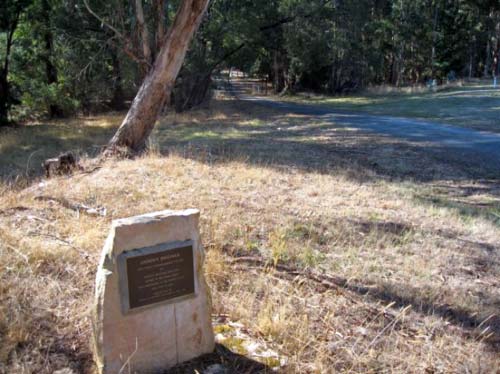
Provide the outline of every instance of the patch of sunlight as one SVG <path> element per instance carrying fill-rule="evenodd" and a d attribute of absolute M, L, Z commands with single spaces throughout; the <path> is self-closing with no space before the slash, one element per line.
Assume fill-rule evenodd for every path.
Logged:
<path fill-rule="evenodd" d="M 60 133 L 58 136 L 59 140 L 71 140 L 80 139 L 82 133 L 80 132 L 78 133 Z"/>
<path fill-rule="evenodd" d="M 364 105 L 375 104 L 379 102 L 384 101 L 383 100 L 379 98 L 365 97 L 337 97 L 335 98 L 330 98 L 324 99 L 324 103 L 339 104 Z"/>
<path fill-rule="evenodd" d="M 233 130 L 228 131 L 223 134 L 221 134 L 223 139 L 229 140 L 233 140 L 245 138 L 245 137 L 249 135 L 237 130 L 236 130 L 233 129 Z"/>
<path fill-rule="evenodd" d="M 208 139 L 217 139 L 221 138 L 221 133 L 219 133 L 209 130 L 205 130 L 207 131 L 196 131 L 188 134 L 188 133 L 183 136 L 183 140 L 187 140 Z"/>
<path fill-rule="evenodd" d="M 216 120 L 227 120 L 229 117 L 224 113 L 217 113 L 211 117 L 213 118 L 211 119 Z"/>
<path fill-rule="evenodd" d="M 257 119 L 252 119 L 250 120 L 242 121 L 238 123 L 238 125 L 255 126 L 260 126 L 264 123 L 261 120 Z"/>
<path fill-rule="evenodd" d="M 123 118 L 123 115 L 107 115 L 103 116 L 81 120 L 70 121 L 76 125 L 80 124 L 85 126 L 96 127 L 107 128 L 119 126 Z"/>

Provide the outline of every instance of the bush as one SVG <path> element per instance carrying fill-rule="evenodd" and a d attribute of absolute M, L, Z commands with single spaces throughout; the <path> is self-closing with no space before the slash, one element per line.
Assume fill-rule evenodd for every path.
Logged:
<path fill-rule="evenodd" d="M 38 118 L 45 116 L 51 113 L 51 108 L 57 108 L 59 116 L 68 116 L 75 113 L 80 104 L 77 100 L 71 97 L 69 91 L 65 86 L 64 82 L 60 82 L 49 84 L 34 80 L 30 84 L 29 89 L 24 91 L 21 97 L 21 107 L 16 112 L 18 120 L 24 120 Z"/>

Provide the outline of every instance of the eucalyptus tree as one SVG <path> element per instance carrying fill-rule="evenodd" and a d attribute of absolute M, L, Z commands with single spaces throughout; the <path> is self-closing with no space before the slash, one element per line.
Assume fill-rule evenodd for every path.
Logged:
<path fill-rule="evenodd" d="M 120 147 L 125 147 L 130 150 L 136 152 L 144 149 L 146 142 L 165 103 L 172 91 L 177 76 L 180 70 L 191 39 L 198 28 L 210 0 L 183 0 L 178 9 L 174 20 L 163 40 L 155 61 L 151 69 L 145 78 L 123 122 L 109 143 L 108 150 L 113 151 Z"/>

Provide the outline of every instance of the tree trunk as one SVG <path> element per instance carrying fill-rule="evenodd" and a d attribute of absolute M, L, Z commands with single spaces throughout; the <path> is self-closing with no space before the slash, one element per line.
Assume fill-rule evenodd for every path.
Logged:
<path fill-rule="evenodd" d="M 471 50 L 469 56 L 468 72 L 469 71 L 468 75 L 469 81 L 473 76 L 473 56 Z"/>
<path fill-rule="evenodd" d="M 5 58 L 3 67 L 0 67 L 0 126 L 5 125 L 9 123 L 8 114 L 9 109 L 13 100 L 11 96 L 10 85 L 8 80 L 9 64 L 11 49 L 13 41 L 13 36 L 18 24 L 20 13 L 20 11 L 16 13 L 16 14 L 10 28 L 7 33 L 6 47 L 5 54 Z"/>
<path fill-rule="evenodd" d="M 123 90 L 123 86 L 122 71 L 119 58 L 118 56 L 118 52 L 114 46 L 110 46 L 110 51 L 113 75 L 113 95 L 110 103 L 112 108 L 117 110 L 121 110 L 125 109 L 125 98 Z"/>
<path fill-rule="evenodd" d="M 138 92 L 126 117 L 108 145 L 108 150 L 112 150 L 118 147 L 126 147 L 134 153 L 144 149 L 148 137 L 153 129 L 158 116 L 166 100 L 170 95 L 176 79 L 183 62 L 189 44 L 201 21 L 208 4 L 210 0 L 185 0 L 180 4 L 173 23 L 166 36 L 153 68 L 146 77 Z"/>
<path fill-rule="evenodd" d="M 437 35 L 438 13 L 438 3 L 436 0 L 434 12 L 434 17 L 432 33 L 432 38 L 431 59 L 431 78 L 433 78 L 433 80 L 435 76 L 436 58 L 436 49 Z"/>
<path fill-rule="evenodd" d="M 274 51 L 273 62 L 273 66 L 274 88 L 274 92 L 276 93 L 280 93 L 284 88 L 284 79 L 283 68 L 281 58 L 281 53 L 278 51 Z"/>
<path fill-rule="evenodd" d="M 500 60 L 500 12 L 497 12 L 496 15 L 497 22 L 495 27 L 496 31 L 496 43 L 494 55 L 494 59 L 493 57 L 494 62 L 492 66 L 492 72 L 495 77 L 498 77 L 500 74 L 500 63 L 499 58 Z"/>
<path fill-rule="evenodd" d="M 203 103 L 208 96 L 210 85 L 212 81 L 211 76 L 211 71 L 209 73 L 186 77 L 182 79 L 179 86 L 175 88 L 173 98 L 173 105 L 176 112 L 183 112 Z"/>
<path fill-rule="evenodd" d="M 142 47 L 142 53 L 145 60 L 149 63 L 151 63 L 152 55 L 149 37 L 149 32 L 146 22 L 145 24 L 144 13 L 142 4 L 142 0 L 135 0 L 135 4 L 136 12 L 138 33 L 140 37 L 140 43 Z"/>
<path fill-rule="evenodd" d="M 43 36 L 45 47 L 45 54 L 43 55 L 43 59 L 45 63 L 47 83 L 49 85 L 58 83 L 58 76 L 56 67 L 52 61 L 53 47 L 53 36 L 52 31 L 50 25 L 50 5 L 47 0 L 43 0 L 42 3 L 42 17 L 47 23 L 44 30 Z M 49 106 L 49 118 L 63 117 L 63 110 L 55 103 L 51 103 Z"/>
<path fill-rule="evenodd" d="M 489 34 L 488 36 L 488 39 L 486 47 L 486 52 L 484 68 L 483 73 L 483 77 L 486 78 L 489 76 L 489 72 L 491 63 L 491 46 L 489 38 Z"/>
<path fill-rule="evenodd" d="M 157 54 L 161 47 L 163 40 L 165 32 L 166 20 L 166 14 L 168 7 L 168 0 L 154 0 L 155 18 L 156 23 L 155 46 L 155 55 Z"/>
<path fill-rule="evenodd" d="M 9 104 L 8 100 L 10 95 L 9 84 L 7 80 L 7 75 L 3 68 L 0 68 L 0 126 L 7 125 L 8 123 L 8 114 Z"/>

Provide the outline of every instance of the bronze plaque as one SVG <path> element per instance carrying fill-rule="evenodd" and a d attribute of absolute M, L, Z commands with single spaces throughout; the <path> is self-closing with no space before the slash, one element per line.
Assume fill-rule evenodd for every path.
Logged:
<path fill-rule="evenodd" d="M 194 266 L 193 255 L 193 242 L 185 242 L 167 243 L 162 245 L 134 250 L 121 254 L 119 269 L 120 273 L 125 272 L 126 281 L 121 278 L 122 305 L 125 312 L 154 304 L 183 299 L 195 294 Z"/>

